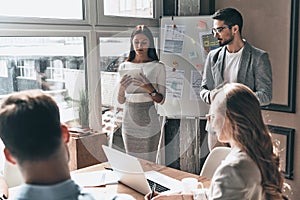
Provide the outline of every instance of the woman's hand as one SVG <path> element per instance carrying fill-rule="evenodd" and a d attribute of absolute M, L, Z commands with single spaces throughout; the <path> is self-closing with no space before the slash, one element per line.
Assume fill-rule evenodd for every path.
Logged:
<path fill-rule="evenodd" d="M 134 78 L 132 79 L 132 83 L 137 86 L 141 87 L 147 91 L 149 93 L 153 92 L 154 90 L 155 92 L 155 89 L 148 79 L 146 77 L 144 74 L 140 73 L 139 76 L 140 74 L 140 78 Z"/>
<path fill-rule="evenodd" d="M 131 84 L 135 84 L 134 85 L 142 88 L 148 93 L 154 93 L 154 95 L 151 95 L 151 98 L 157 103 L 163 102 L 162 101 L 164 97 L 163 96 L 163 95 L 156 91 L 156 90 L 154 87 L 146 77 L 144 74 L 140 73 L 140 77 L 138 78 L 132 78 L 132 77 L 128 75 L 124 75 L 120 82 L 120 87 L 118 96 L 118 100 L 121 104 L 125 102 L 125 91 L 127 87 Z"/>
<path fill-rule="evenodd" d="M 130 76 L 126 74 L 122 77 L 122 78 L 120 82 L 120 88 L 121 92 L 124 92 L 125 93 L 126 88 L 133 82 L 133 78 Z"/>
<path fill-rule="evenodd" d="M 151 192 L 149 193 L 144 196 L 144 200 L 149 200 L 154 199 L 154 197 L 159 195 L 159 193 L 158 192 L 154 192 L 154 193 Z M 152 199 L 151 197 L 152 195 Z"/>
<path fill-rule="evenodd" d="M 193 198 L 192 194 L 184 194 L 186 195 L 178 194 L 173 194 L 165 195 L 155 192 L 152 198 L 150 199 L 151 193 L 149 193 L 144 196 L 144 200 L 182 200 L 182 199 L 187 200 L 192 200 Z"/>
<path fill-rule="evenodd" d="M 154 95 L 151 95 L 151 99 L 152 98 L 154 102 L 158 103 L 162 102 L 163 98 L 164 98 L 162 94 L 157 91 L 156 90 L 154 87 L 146 77 L 144 74 L 140 73 L 140 78 L 133 78 L 132 82 L 133 84 L 142 88 L 145 90 L 150 94 L 150 93 L 154 93 Z"/>
<path fill-rule="evenodd" d="M 144 200 L 174 200 L 178 199 L 176 197 L 176 195 L 163 195 L 157 192 L 154 192 L 154 194 L 151 193 L 153 192 L 146 194 L 144 198 Z M 150 199 L 151 194 L 152 194 L 152 198 Z M 181 200 L 180 198 L 179 200 Z"/>
<path fill-rule="evenodd" d="M 124 103 L 126 99 L 125 96 L 125 91 L 128 86 L 132 83 L 132 79 L 131 76 L 127 75 L 124 75 L 121 80 L 120 83 L 119 91 L 118 94 L 118 98 L 117 98 L 119 103 L 122 104 Z"/>

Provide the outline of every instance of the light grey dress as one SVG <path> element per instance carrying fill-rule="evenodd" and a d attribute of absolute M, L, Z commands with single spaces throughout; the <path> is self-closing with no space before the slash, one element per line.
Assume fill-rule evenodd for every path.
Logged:
<path fill-rule="evenodd" d="M 126 151 L 128 153 L 137 157 L 152 161 L 155 161 L 156 154 L 160 136 L 160 125 L 158 115 L 153 102 L 149 102 L 135 103 L 126 102 L 125 107 L 124 114 L 124 118 L 122 126 L 122 134 Z"/>

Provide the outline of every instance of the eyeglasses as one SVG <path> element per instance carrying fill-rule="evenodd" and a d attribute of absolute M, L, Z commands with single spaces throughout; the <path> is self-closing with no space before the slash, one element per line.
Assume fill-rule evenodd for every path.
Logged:
<path fill-rule="evenodd" d="M 208 122 L 210 122 L 215 119 L 215 115 L 213 114 L 206 114 L 205 116 Z"/>
<path fill-rule="evenodd" d="M 231 26 L 221 26 L 223 27 L 213 28 L 212 29 L 212 33 L 213 35 L 217 33 L 219 34 L 220 33 L 225 29 L 227 29 L 225 28 L 231 29 Z"/>

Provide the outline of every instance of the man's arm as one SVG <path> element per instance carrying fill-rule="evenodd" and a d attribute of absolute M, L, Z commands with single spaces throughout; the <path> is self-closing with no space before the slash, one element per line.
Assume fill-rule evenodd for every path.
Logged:
<path fill-rule="evenodd" d="M 205 103 L 210 104 L 210 93 L 209 84 L 213 82 L 213 79 L 211 69 L 212 63 L 211 63 L 209 55 L 208 56 L 205 63 L 204 70 L 202 77 L 202 80 L 200 90 L 200 97 Z"/>
<path fill-rule="evenodd" d="M 255 71 L 255 92 L 262 106 L 270 104 L 272 99 L 272 69 L 270 61 L 267 53 L 263 53 L 260 58 L 258 62 L 257 66 L 254 67 Z"/>

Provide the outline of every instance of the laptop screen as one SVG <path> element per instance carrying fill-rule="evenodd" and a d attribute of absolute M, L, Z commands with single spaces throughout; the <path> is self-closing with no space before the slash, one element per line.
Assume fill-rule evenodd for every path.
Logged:
<path fill-rule="evenodd" d="M 151 192 L 151 188 L 149 184 L 148 178 L 150 182 L 154 182 L 158 185 L 165 186 L 164 191 L 168 190 L 172 192 L 181 190 L 181 185 L 180 181 L 174 179 L 158 172 L 150 171 L 150 173 L 144 173 L 143 169 L 138 159 L 138 158 L 132 156 L 117 150 L 104 145 L 102 145 L 104 151 L 109 163 L 110 163 L 111 167 L 117 174 L 120 179 L 119 181 L 137 191 L 143 194 L 147 194 L 147 193 Z M 151 175 L 155 175 L 155 180 L 151 179 Z M 159 180 L 168 180 L 162 182 Z"/>

